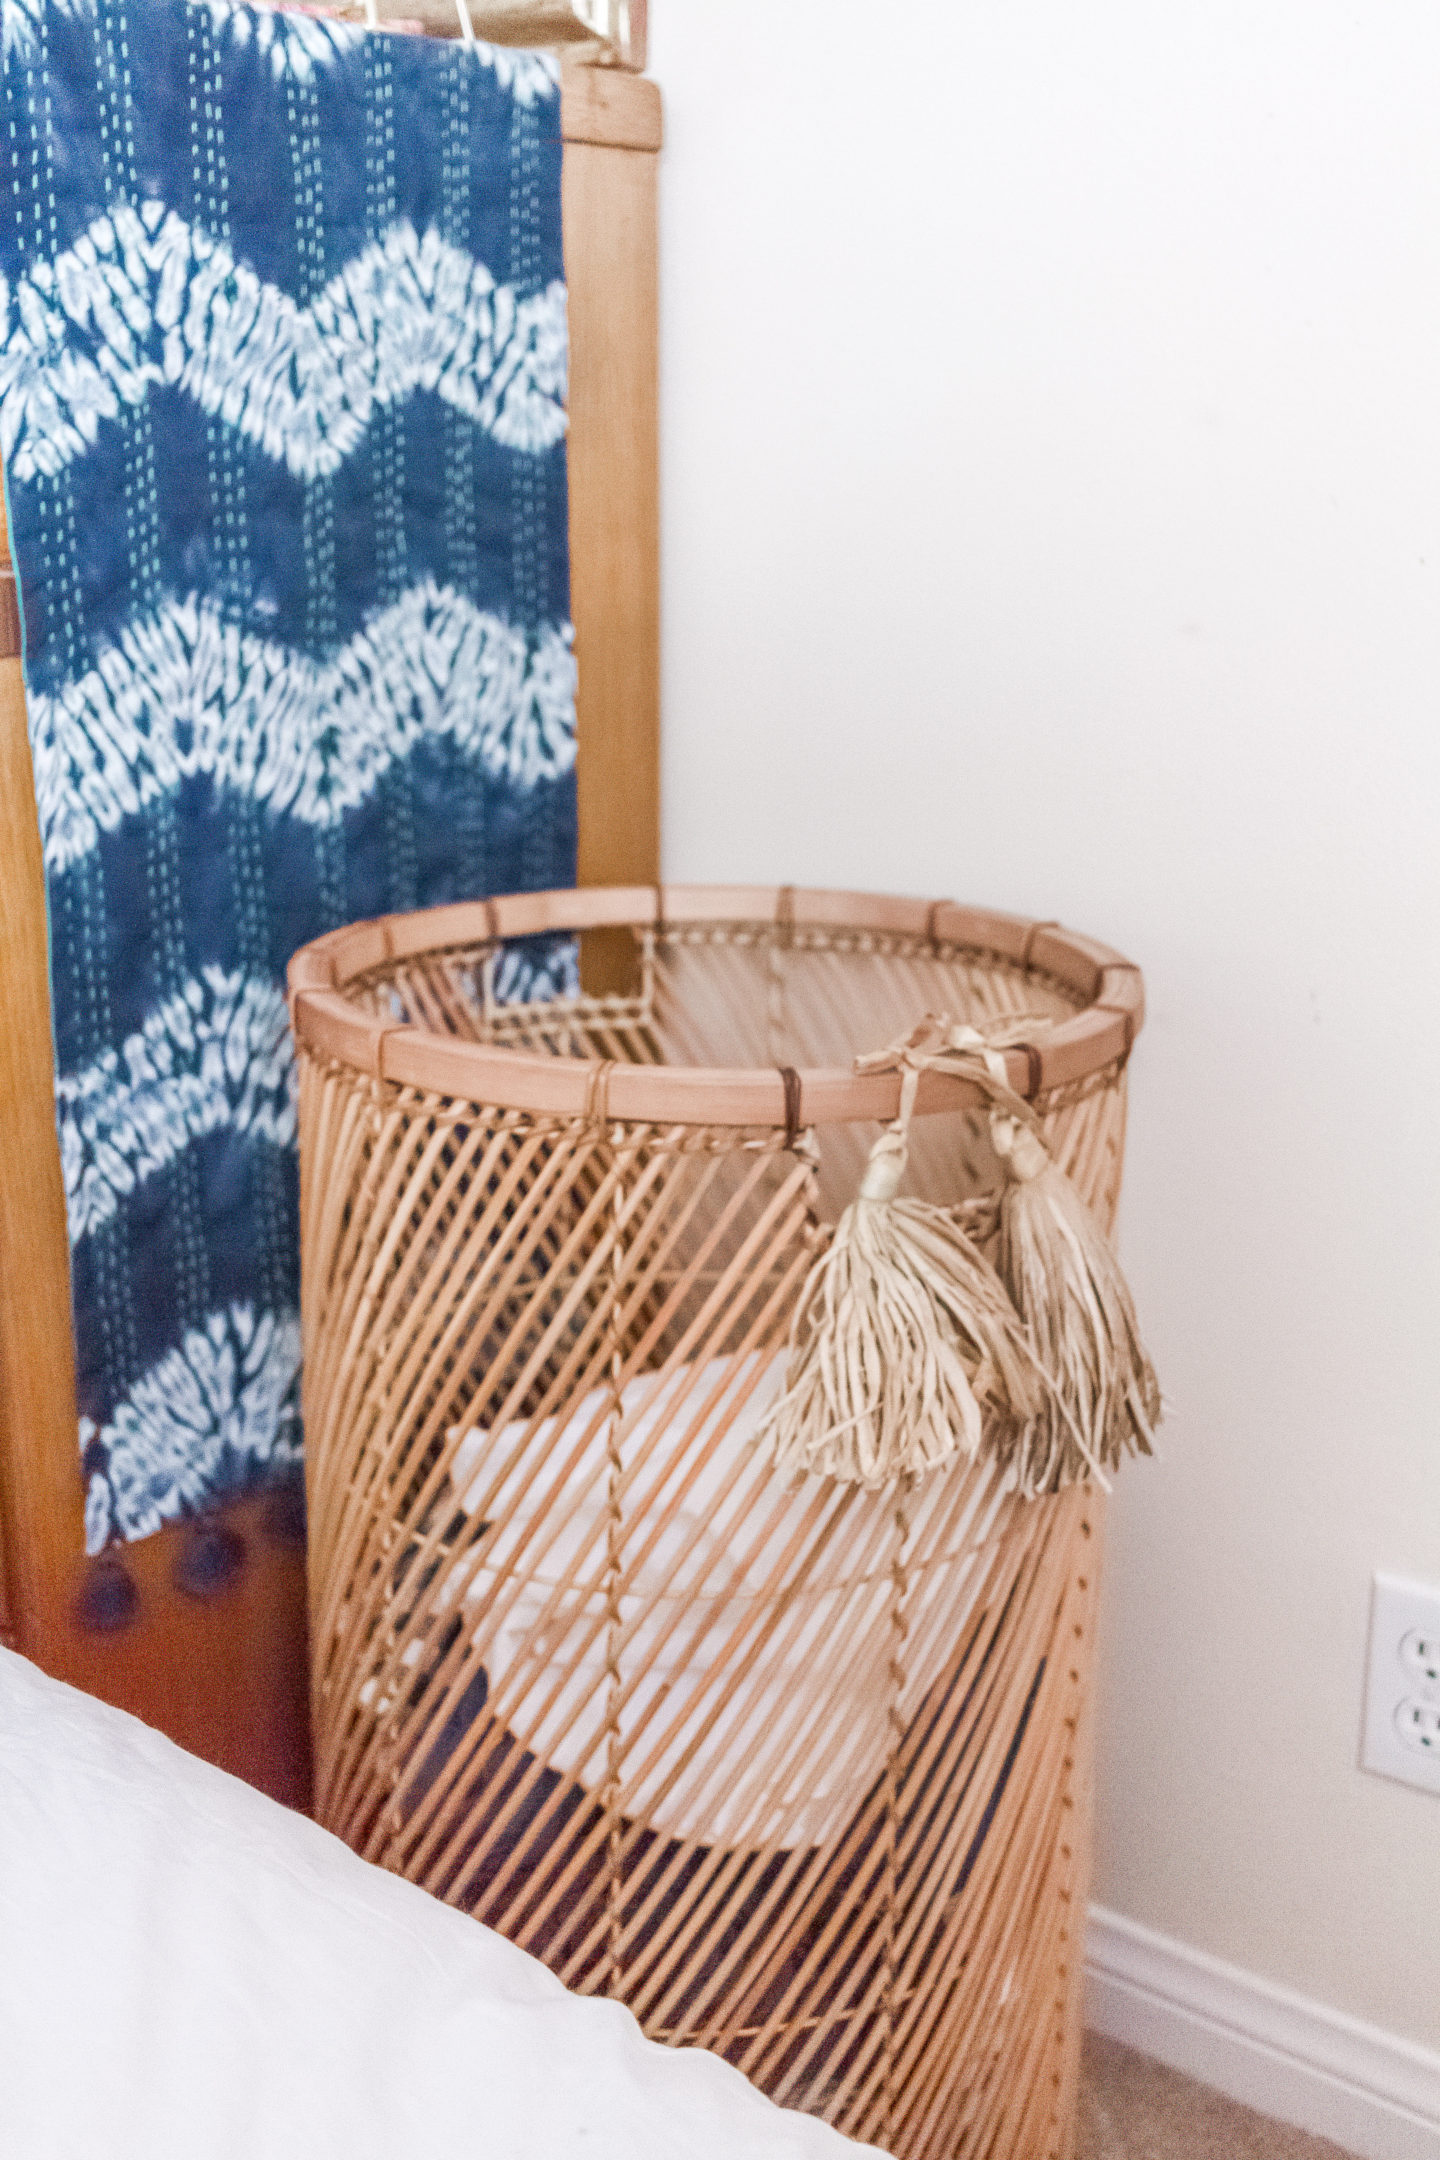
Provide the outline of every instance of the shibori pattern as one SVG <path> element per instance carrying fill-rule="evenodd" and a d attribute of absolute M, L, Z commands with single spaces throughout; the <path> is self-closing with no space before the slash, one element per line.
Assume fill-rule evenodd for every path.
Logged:
<path fill-rule="evenodd" d="M 6 216 L 0 223 L 0 434 L 23 611 L 29 723 L 50 907 L 59 1129 L 69 1218 L 87 1545 L 136 1538 L 254 1482 L 293 1474 L 299 1457 L 295 1079 L 282 972 L 295 946 L 344 920 L 508 889 L 563 885 L 573 878 L 575 729 L 564 466 L 566 359 L 557 73 L 547 57 L 366 32 L 331 20 L 202 0 L 3 0 Z M 569 947 L 512 948 L 494 971 L 495 996 L 519 1001 L 575 987 Z"/>
<path fill-rule="evenodd" d="M 560 281 L 524 299 L 432 229 L 421 240 L 403 219 L 344 266 L 307 308 L 261 280 L 223 244 L 153 200 L 104 214 L 56 261 L 37 263 L 13 290 L 0 283 L 0 450 L 17 481 L 57 472 L 93 444 L 101 422 L 146 399 L 151 384 L 177 385 L 304 480 L 335 472 L 357 446 L 377 412 L 421 388 L 436 393 L 514 449 L 544 450 L 564 433 L 565 295 Z"/>

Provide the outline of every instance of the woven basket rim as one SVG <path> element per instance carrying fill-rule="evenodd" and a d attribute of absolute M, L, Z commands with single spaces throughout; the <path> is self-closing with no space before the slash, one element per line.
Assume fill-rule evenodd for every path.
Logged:
<path fill-rule="evenodd" d="M 394 961 L 526 936 L 600 928 L 677 929 L 686 925 L 745 924 L 785 941 L 806 928 L 908 937 L 992 958 L 1057 981 L 1081 1001 L 1079 1010 L 1037 1040 L 1005 1052 L 1009 1081 L 1017 1093 L 1034 1100 L 1123 1064 L 1144 1020 L 1141 970 L 1111 948 L 1056 923 L 953 903 L 838 890 L 783 887 L 661 885 L 575 888 L 518 893 L 358 922 L 300 947 L 287 972 L 296 1040 L 310 1053 L 379 1080 L 480 1106 L 579 1118 L 594 1113 L 598 1060 L 477 1043 L 414 1023 L 389 1023 L 362 1009 L 349 986 Z M 603 1115 L 612 1121 L 783 1129 L 797 1113 L 778 1068 L 730 1069 L 619 1063 L 604 1074 Z M 898 1108 L 899 1076 L 821 1067 L 799 1072 L 799 1125 L 890 1120 Z M 920 1115 L 954 1110 L 979 1100 L 968 1083 L 926 1073 L 915 1105 Z"/>

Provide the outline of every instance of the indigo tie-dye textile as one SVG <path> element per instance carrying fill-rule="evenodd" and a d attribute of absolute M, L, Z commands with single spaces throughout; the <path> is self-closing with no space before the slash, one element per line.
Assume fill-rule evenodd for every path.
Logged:
<path fill-rule="evenodd" d="M 282 974 L 296 945 L 342 921 L 494 891 L 573 881 L 574 676 L 567 603 L 559 95 L 549 61 L 203 0 L 3 0 L 6 186 L 0 202 L 0 433 L 24 618 L 29 720 L 49 898 L 60 1137 L 68 1202 L 88 1546 L 139 1537 L 238 1488 L 293 1473 L 299 1446 L 295 1092 Z M 508 956 L 511 995 L 573 965 L 566 953 Z"/>

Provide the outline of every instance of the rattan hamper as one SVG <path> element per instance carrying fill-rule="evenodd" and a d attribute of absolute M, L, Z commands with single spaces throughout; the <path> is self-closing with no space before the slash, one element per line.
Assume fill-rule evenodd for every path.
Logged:
<path fill-rule="evenodd" d="M 1090 1675 L 1103 1497 L 1087 1485 L 1024 1500 L 982 1456 L 876 1492 L 813 1477 L 789 1486 L 750 1439 L 779 1381 L 796 1296 L 900 1091 L 895 1073 L 854 1074 L 851 1063 L 934 1011 L 979 1024 L 1030 1015 L 1033 1038 L 1005 1052 L 1010 1082 L 1039 1112 L 1049 1149 L 1108 1228 L 1121 1180 L 1126 1061 L 1143 1013 L 1140 976 L 1117 955 L 1066 930 L 953 905 L 810 891 L 670 887 L 519 895 L 353 926 L 304 949 L 290 969 L 300 1068 L 306 1424 L 317 1815 L 360 1851 L 494 1925 L 580 1988 L 623 1997 L 652 2036 L 717 2049 L 772 2094 L 908 2159 L 1068 2160 L 1073 2148 L 1089 1830 Z M 984 1195 L 995 1178 L 979 1093 L 933 1072 L 921 1080 L 908 1189 L 945 1205 Z M 622 991 L 503 1003 L 504 957 L 576 934 L 585 947 L 581 979 L 625 980 Z"/>

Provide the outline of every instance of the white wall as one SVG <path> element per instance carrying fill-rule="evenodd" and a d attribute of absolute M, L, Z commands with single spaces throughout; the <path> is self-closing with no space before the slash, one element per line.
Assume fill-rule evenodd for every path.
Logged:
<path fill-rule="evenodd" d="M 1122 947 L 1146 967 L 1152 1018 L 1136 1056 L 1124 1250 L 1174 1409 L 1163 1465 L 1130 1471 L 1113 1510 L 1097 1896 L 1136 1919 L 1416 2041 L 1440 2042 L 1440 1802 L 1356 1769 L 1368 1579 L 1377 1564 L 1440 1581 L 1440 783 L 1440 7 L 1432 0 L 891 0 L 655 0 L 653 67 L 668 99 L 663 211 L 667 874 L 891 887 L 1057 915 Z"/>

